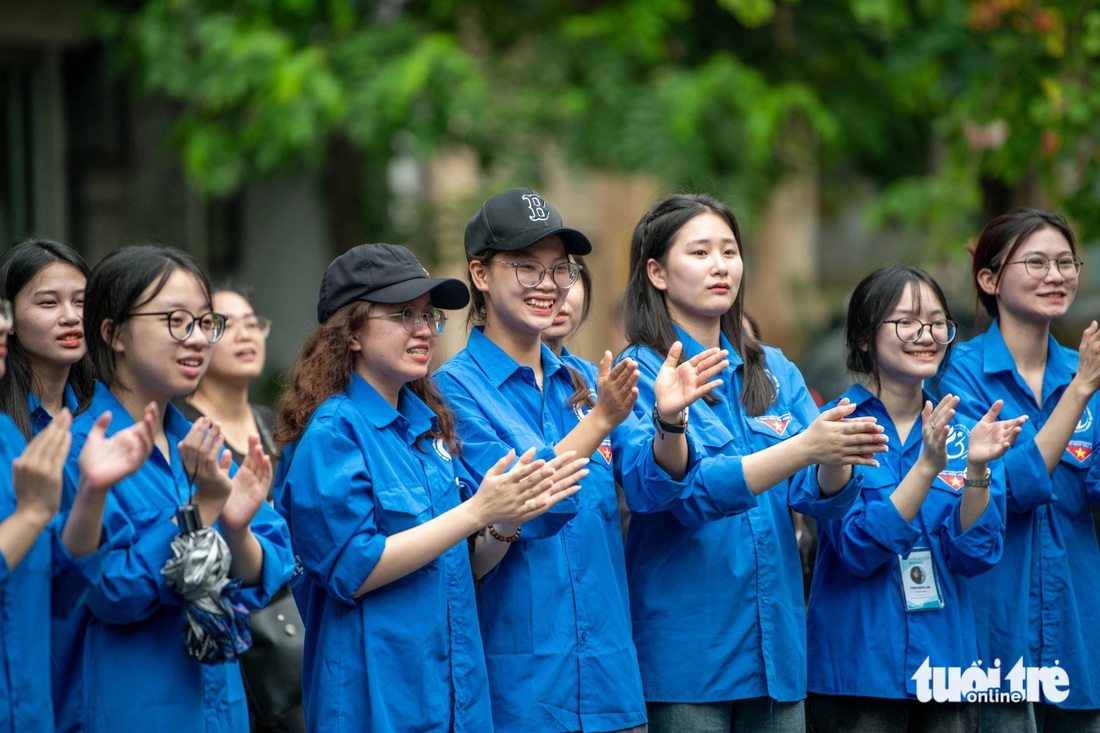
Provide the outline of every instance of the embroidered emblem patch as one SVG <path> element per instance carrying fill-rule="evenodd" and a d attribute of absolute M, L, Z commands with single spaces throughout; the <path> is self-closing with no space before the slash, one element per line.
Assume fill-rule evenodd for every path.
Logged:
<path fill-rule="evenodd" d="M 1066 450 L 1081 464 L 1090 456 L 1093 451 L 1093 447 L 1091 443 L 1080 441 L 1070 441 L 1067 446 Z"/>
<path fill-rule="evenodd" d="M 946 441 L 946 453 L 949 460 L 961 459 L 966 457 L 968 450 L 968 442 L 970 431 L 966 426 L 952 423 Z"/>
<path fill-rule="evenodd" d="M 1075 430 L 1075 433 L 1085 432 L 1091 428 L 1093 417 L 1090 408 L 1086 406 L 1086 408 Z"/>
<path fill-rule="evenodd" d="M 433 446 L 437 454 L 446 461 L 452 460 L 452 457 L 448 450 L 444 441 L 438 437 L 433 440 Z"/>
<path fill-rule="evenodd" d="M 938 478 L 954 490 L 958 491 L 962 489 L 964 485 L 965 471 L 957 471 L 945 470 L 938 473 Z"/>
<path fill-rule="evenodd" d="M 784 435 L 791 418 L 790 412 L 782 415 L 767 415 L 755 417 L 755 420 L 760 423 L 766 425 L 772 429 L 780 436 Z"/>
<path fill-rule="evenodd" d="M 607 464 L 611 466 L 613 453 L 609 436 L 600 445 L 597 450 L 598 452 L 604 459 Z"/>

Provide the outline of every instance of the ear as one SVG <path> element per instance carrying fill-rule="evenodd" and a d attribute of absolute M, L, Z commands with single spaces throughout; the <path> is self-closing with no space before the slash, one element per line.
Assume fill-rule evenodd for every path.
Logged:
<path fill-rule="evenodd" d="M 869 350 L 869 344 L 866 342 L 864 342 L 860 344 L 859 349 L 864 352 L 868 352 Z"/>
<path fill-rule="evenodd" d="M 989 268 L 983 268 L 977 273 L 976 282 L 979 288 L 985 293 L 994 296 L 998 294 L 999 286 L 997 275 Z"/>
<path fill-rule="evenodd" d="M 113 351 L 120 354 L 125 353 L 125 345 L 121 336 L 120 329 L 116 328 L 113 319 L 104 319 L 101 323 L 100 329 L 102 338 L 109 346 Z"/>
<path fill-rule="evenodd" d="M 468 265 L 472 283 L 476 289 L 482 292 L 488 292 L 489 288 L 488 283 L 488 273 L 484 262 L 475 259 L 470 261 Z"/>
<path fill-rule="evenodd" d="M 358 335 L 354 335 L 349 339 L 348 346 L 349 350 L 353 352 L 362 352 L 363 348 Z"/>
<path fill-rule="evenodd" d="M 647 275 L 652 285 L 658 290 L 663 291 L 667 291 L 667 286 L 665 268 L 655 259 L 650 258 L 646 264 Z"/>

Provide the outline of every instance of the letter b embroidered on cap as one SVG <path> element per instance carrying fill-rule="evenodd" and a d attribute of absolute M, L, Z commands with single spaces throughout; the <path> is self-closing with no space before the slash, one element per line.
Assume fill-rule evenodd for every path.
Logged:
<path fill-rule="evenodd" d="M 524 194 L 522 197 L 527 204 L 530 210 L 530 220 L 536 222 L 549 220 L 549 210 L 545 207 L 544 201 L 540 196 L 533 194 Z"/>

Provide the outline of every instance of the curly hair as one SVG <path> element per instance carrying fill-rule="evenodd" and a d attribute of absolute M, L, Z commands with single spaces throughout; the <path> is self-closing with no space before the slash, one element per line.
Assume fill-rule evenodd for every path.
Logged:
<path fill-rule="evenodd" d="M 357 301 L 339 309 L 308 336 L 287 376 L 285 390 L 276 402 L 276 428 L 274 438 L 280 450 L 301 437 L 318 407 L 329 398 L 343 391 L 351 381 L 354 370 L 355 354 L 349 347 L 350 340 L 359 333 L 366 323 L 372 307 L 370 302 Z M 436 415 L 438 428 L 429 431 L 417 439 L 417 447 L 421 449 L 420 442 L 424 437 L 437 438 L 443 441 L 453 456 L 461 455 L 461 443 L 455 430 L 453 413 L 428 375 L 407 384 L 408 388 L 428 405 Z"/>

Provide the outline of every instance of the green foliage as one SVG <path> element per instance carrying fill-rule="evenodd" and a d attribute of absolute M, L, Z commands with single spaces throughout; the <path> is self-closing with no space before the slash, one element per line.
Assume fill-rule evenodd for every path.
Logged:
<path fill-rule="evenodd" d="M 426 157 L 451 142 L 476 149 L 483 163 L 532 178 L 549 140 L 583 166 L 654 173 L 671 187 L 709 188 L 751 213 L 788 168 L 812 160 L 826 179 L 857 172 L 874 180 L 883 191 L 868 213 L 877 226 L 898 224 L 932 234 L 930 239 L 952 247 L 1005 200 L 988 200 L 988 190 L 1040 190 L 1050 205 L 1072 215 L 1087 237 L 1100 226 L 1100 199 L 1097 195 L 1099 85 L 1095 78 L 1100 48 L 1100 9 L 1074 0 L 708 0 L 405 0 L 147 0 L 128 13 L 104 1 L 95 15 L 100 36 L 116 50 L 116 62 L 144 91 L 166 96 L 183 110 L 174 136 L 189 178 L 206 193 L 227 196 L 247 183 L 291 167 L 322 165 L 335 141 L 350 142 L 368 168 L 384 169 L 400 139 L 402 152 Z"/>

